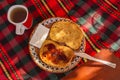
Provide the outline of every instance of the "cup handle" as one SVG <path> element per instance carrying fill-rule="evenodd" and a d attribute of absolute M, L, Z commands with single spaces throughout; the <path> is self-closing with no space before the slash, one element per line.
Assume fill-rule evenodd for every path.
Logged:
<path fill-rule="evenodd" d="M 25 29 L 24 25 L 22 24 L 17 24 L 16 27 L 16 34 L 18 35 L 22 35 L 24 33 Z"/>

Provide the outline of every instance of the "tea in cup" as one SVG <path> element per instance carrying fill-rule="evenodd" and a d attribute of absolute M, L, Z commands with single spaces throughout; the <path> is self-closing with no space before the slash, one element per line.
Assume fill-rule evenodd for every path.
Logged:
<path fill-rule="evenodd" d="M 13 5 L 13 6 L 9 8 L 7 16 L 8 17 L 8 21 L 16 26 L 16 34 L 18 35 L 22 35 L 26 29 L 29 29 L 32 25 L 32 16 L 31 15 L 28 11 L 27 7 L 26 7 L 22 5 Z"/>

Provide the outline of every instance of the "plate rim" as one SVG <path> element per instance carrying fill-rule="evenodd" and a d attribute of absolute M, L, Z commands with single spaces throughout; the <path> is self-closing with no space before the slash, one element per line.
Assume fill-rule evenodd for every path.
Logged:
<path fill-rule="evenodd" d="M 36 60 L 34 59 L 34 56 L 32 55 L 31 46 L 34 47 L 33 45 L 30 44 L 28 44 L 29 50 L 30 53 L 29 53 L 33 61 L 36 65 L 43 70 L 48 71 L 48 72 L 52 72 L 52 73 L 63 73 L 66 72 L 74 68 L 74 67 L 76 67 L 77 64 L 79 64 L 80 60 L 83 59 L 81 58 L 79 59 L 78 63 L 76 63 L 73 67 L 70 68 L 70 69 L 69 68 L 67 70 L 63 70 L 63 71 L 52 71 L 52 70 L 49 70 L 44 67 L 40 66 L 40 64 L 38 64 L 38 62 L 36 62 Z M 63 20 L 64 19 L 64 20 L 68 20 L 71 21 L 75 23 L 76 23 L 68 18 L 64 18 L 64 17 L 51 17 L 51 18 L 48 18 L 44 20 L 42 22 L 39 22 L 32 31 L 30 35 L 29 42 L 30 42 L 30 40 L 36 28 L 38 27 L 39 24 L 42 24 L 43 25 L 44 22 L 48 20 L 55 18 L 54 19 L 62 19 Z M 85 47 L 86 47 L 86 40 L 85 40 L 85 37 L 83 38 L 83 44 L 84 46 L 83 46 L 83 52 L 85 52 Z M 44 62 L 41 60 L 42 62 L 45 63 L 46 65 L 48 65 Z M 76 24 L 77 24 L 77 23 Z M 79 25 L 79 24 L 78 24 Z M 82 29 L 81 29 L 82 30 Z M 39 57 L 39 56 L 38 56 Z M 40 58 L 39 58 L 40 59 Z"/>

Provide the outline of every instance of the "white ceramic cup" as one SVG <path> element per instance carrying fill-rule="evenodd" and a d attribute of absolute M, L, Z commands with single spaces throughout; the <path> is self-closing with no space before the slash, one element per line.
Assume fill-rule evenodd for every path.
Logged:
<path fill-rule="evenodd" d="M 28 11 L 27 7 L 26 7 L 22 5 L 14 5 L 10 7 L 8 11 L 7 17 L 9 22 L 15 25 L 16 27 L 16 34 L 18 35 L 22 35 L 26 29 L 29 29 L 32 25 L 32 17 Z"/>

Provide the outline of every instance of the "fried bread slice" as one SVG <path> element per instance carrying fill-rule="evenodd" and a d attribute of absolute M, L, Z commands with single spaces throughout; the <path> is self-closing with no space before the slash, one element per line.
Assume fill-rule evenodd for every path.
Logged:
<path fill-rule="evenodd" d="M 43 62 L 44 62 L 49 65 L 56 67 L 61 67 L 61 68 L 69 65 L 69 64 L 75 55 L 74 56 L 74 51 L 70 48 L 66 46 L 60 45 L 57 43 L 51 40 L 46 40 L 43 44 L 40 50 L 39 56 Z"/>
<path fill-rule="evenodd" d="M 52 26 L 50 30 L 49 36 L 51 40 L 52 39 L 54 41 L 56 41 L 60 43 L 64 43 L 67 47 L 68 46 L 74 50 L 77 50 L 79 48 L 83 38 L 84 37 L 82 31 L 79 27 L 79 25 L 75 23 L 70 21 L 66 21 L 62 20 L 62 21 L 55 22 Z"/>

